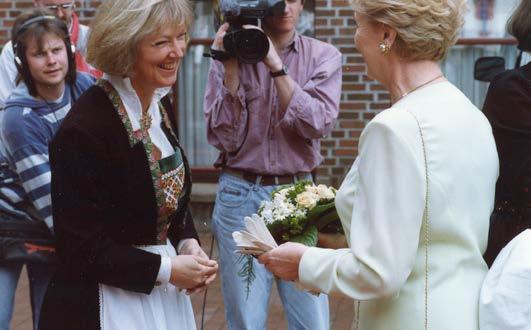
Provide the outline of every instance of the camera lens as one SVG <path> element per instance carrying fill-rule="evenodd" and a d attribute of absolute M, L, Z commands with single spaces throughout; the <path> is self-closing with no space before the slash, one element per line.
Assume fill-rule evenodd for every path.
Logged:
<path fill-rule="evenodd" d="M 242 29 L 226 35 L 223 40 L 225 49 L 236 56 L 240 62 L 244 63 L 253 64 L 260 62 L 265 58 L 269 50 L 269 41 L 266 35 L 261 31 L 257 29 Z"/>

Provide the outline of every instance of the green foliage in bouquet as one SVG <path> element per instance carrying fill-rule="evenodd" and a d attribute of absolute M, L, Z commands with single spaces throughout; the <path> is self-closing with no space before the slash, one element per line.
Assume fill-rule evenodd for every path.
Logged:
<path fill-rule="evenodd" d="M 290 241 L 295 242 L 299 242 L 308 246 L 316 246 L 317 242 L 317 231 L 321 231 L 330 225 L 335 223 L 341 229 L 334 202 L 336 190 L 323 185 L 315 186 L 312 181 L 307 180 L 298 182 L 293 185 L 281 186 L 271 194 L 271 201 L 264 201 L 257 214 L 263 219 L 276 241 L 280 244 Z"/>
<path fill-rule="evenodd" d="M 312 247 L 317 246 L 318 232 L 343 232 L 335 207 L 335 189 L 324 185 L 315 186 L 311 180 L 297 182 L 292 185 L 281 186 L 272 193 L 270 201 L 263 201 L 257 213 L 264 222 L 278 245 L 287 242 L 297 242 Z M 246 283 L 247 295 L 254 276 L 252 265 L 252 256 L 246 256 L 242 259 L 243 263 L 239 275 L 243 277 Z"/>

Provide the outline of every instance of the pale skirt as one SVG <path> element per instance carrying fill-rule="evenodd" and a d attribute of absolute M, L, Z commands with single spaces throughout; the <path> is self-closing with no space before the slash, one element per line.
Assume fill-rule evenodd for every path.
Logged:
<path fill-rule="evenodd" d="M 145 330 L 149 329 L 158 330 L 192 330 L 196 329 L 194 314 L 189 296 L 182 290 L 169 283 L 164 285 L 156 286 L 149 295 L 125 290 L 111 286 L 99 284 L 100 307 L 100 321 L 102 330 L 116 330 L 120 329 L 137 330 Z M 177 256 L 175 249 L 168 239 L 167 245 L 138 246 L 137 248 L 153 253 L 169 257 Z"/>

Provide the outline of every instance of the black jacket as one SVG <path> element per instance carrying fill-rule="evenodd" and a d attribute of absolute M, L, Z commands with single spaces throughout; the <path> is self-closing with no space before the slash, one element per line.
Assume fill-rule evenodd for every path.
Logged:
<path fill-rule="evenodd" d="M 52 199 L 57 251 L 61 264 L 48 289 L 41 314 L 41 329 L 99 329 L 99 299 L 98 282 L 132 291 L 149 294 L 153 288 L 160 265 L 160 256 L 132 247 L 132 245 L 149 245 L 156 244 L 157 205 L 148 162 L 143 144 L 139 142 L 131 148 L 125 128 L 107 96 L 99 86 L 93 86 L 82 95 L 68 115 L 50 146 L 50 158 L 52 173 Z M 172 216 L 168 236 L 175 247 L 182 238 L 198 237 L 188 208 L 191 183 L 188 165 L 181 148 L 186 168 L 185 193 L 179 202 L 179 208 Z M 171 143 L 179 143 L 170 138 Z"/>
<path fill-rule="evenodd" d="M 495 208 L 491 221 L 488 246 L 485 256 L 486 261 L 490 265 L 501 249 L 513 238 L 523 230 L 531 227 L 531 63 L 514 70 L 509 70 L 497 75 L 489 87 L 483 110 L 488 118 L 492 126 L 500 160 L 500 173 L 496 188 Z"/>

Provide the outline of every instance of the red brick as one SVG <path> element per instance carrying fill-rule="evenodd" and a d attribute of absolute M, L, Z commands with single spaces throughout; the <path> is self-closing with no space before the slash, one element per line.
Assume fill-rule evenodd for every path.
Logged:
<path fill-rule="evenodd" d="M 343 26 L 344 22 L 344 19 L 340 18 L 332 18 L 334 19 L 330 19 L 330 25 L 337 26 Z"/>
<path fill-rule="evenodd" d="M 332 6 L 335 7 L 350 7 L 350 1 L 348 0 L 332 0 Z"/>
<path fill-rule="evenodd" d="M 371 103 L 369 107 L 372 110 L 382 110 L 386 109 L 390 107 L 390 102 L 381 102 L 377 103 Z"/>
<path fill-rule="evenodd" d="M 354 16 L 354 11 L 351 9 L 342 9 L 338 11 L 338 15 L 340 16 L 344 16 L 349 17 L 349 18 Z"/>
<path fill-rule="evenodd" d="M 357 146 L 357 142 L 353 140 L 340 140 L 339 143 L 339 147 L 355 147 Z"/>
<path fill-rule="evenodd" d="M 23 1 L 17 1 L 13 4 L 15 4 L 15 8 L 20 9 L 24 9 L 31 8 L 33 7 L 33 3 L 31 1 L 27 2 Z"/>
<path fill-rule="evenodd" d="M 390 95 L 387 93 L 378 93 L 377 96 L 377 100 L 380 101 L 389 101 L 390 99 Z"/>
<path fill-rule="evenodd" d="M 348 65 L 349 64 L 363 64 L 365 63 L 363 58 L 360 56 L 346 56 Z"/>
<path fill-rule="evenodd" d="M 345 91 L 362 91 L 366 89 L 366 85 L 364 84 L 357 84 L 347 83 L 343 83 L 342 90 Z"/>
<path fill-rule="evenodd" d="M 332 43 L 335 45 L 341 44 L 342 45 L 349 45 L 353 46 L 354 45 L 354 41 L 353 37 L 349 38 L 344 37 L 340 37 L 338 38 L 334 38 L 332 39 Z"/>
<path fill-rule="evenodd" d="M 345 136 L 345 132 L 343 131 L 332 131 L 331 136 L 334 138 L 343 138 Z"/>
<path fill-rule="evenodd" d="M 334 153 L 334 156 L 351 156 L 355 155 L 356 151 L 356 148 L 342 148 L 340 149 L 335 149 L 333 153 Z"/>
<path fill-rule="evenodd" d="M 358 110 L 362 109 L 366 109 L 366 105 L 365 103 L 357 102 L 343 102 L 340 104 L 340 108 L 343 109 Z"/>
<path fill-rule="evenodd" d="M 316 9 L 315 12 L 315 16 L 318 17 L 327 16 L 331 16 L 335 17 L 336 16 L 336 12 L 335 10 L 325 9 Z"/>
<path fill-rule="evenodd" d="M 332 170 L 332 174 L 339 175 L 343 175 L 347 173 L 349 168 L 343 166 L 341 167 L 333 167 Z"/>
<path fill-rule="evenodd" d="M 364 120 L 369 120 L 373 119 L 376 114 L 377 113 L 371 112 L 364 112 L 362 115 Z"/>
<path fill-rule="evenodd" d="M 343 82 L 359 82 L 360 80 L 360 76 L 355 74 L 349 73 L 347 73 L 343 72 Z"/>
<path fill-rule="evenodd" d="M 321 28 L 316 31 L 316 35 L 321 36 L 331 36 L 335 35 L 336 32 L 335 31 L 333 28 Z"/>
<path fill-rule="evenodd" d="M 343 65 L 343 68 L 342 68 L 344 72 L 365 72 L 366 68 L 364 65 Z"/>
<path fill-rule="evenodd" d="M 353 164 L 354 158 L 339 158 L 339 165 L 345 166 L 349 166 Z"/>
<path fill-rule="evenodd" d="M 334 140 L 322 140 L 321 143 L 321 147 L 335 147 L 336 144 Z"/>
<path fill-rule="evenodd" d="M 379 84 L 374 84 L 370 86 L 370 90 L 373 91 L 384 91 L 386 90 L 384 86 Z"/>
<path fill-rule="evenodd" d="M 348 132 L 348 136 L 351 138 L 356 138 L 356 139 L 360 137 L 362 132 L 362 130 L 352 130 Z"/>
<path fill-rule="evenodd" d="M 365 127 L 365 123 L 363 121 L 355 120 L 349 120 L 345 119 L 340 122 L 340 126 L 341 128 L 350 129 L 354 128 L 358 129 L 362 129 Z"/>
<path fill-rule="evenodd" d="M 322 162 L 321 166 L 333 166 L 337 164 L 337 159 L 333 158 L 327 158 L 329 159 L 325 159 L 323 163 Z"/>
<path fill-rule="evenodd" d="M 320 167 L 317 170 L 317 175 L 320 176 L 328 176 L 329 174 L 328 168 Z"/>
<path fill-rule="evenodd" d="M 342 28 L 340 29 L 339 30 L 339 34 L 342 35 L 350 35 L 354 36 L 355 32 L 355 29 L 353 28 Z"/>
<path fill-rule="evenodd" d="M 348 45 L 350 46 L 344 46 L 340 47 L 340 51 L 344 54 L 346 53 L 353 54 L 358 53 L 356 48 L 352 46 Z"/>

